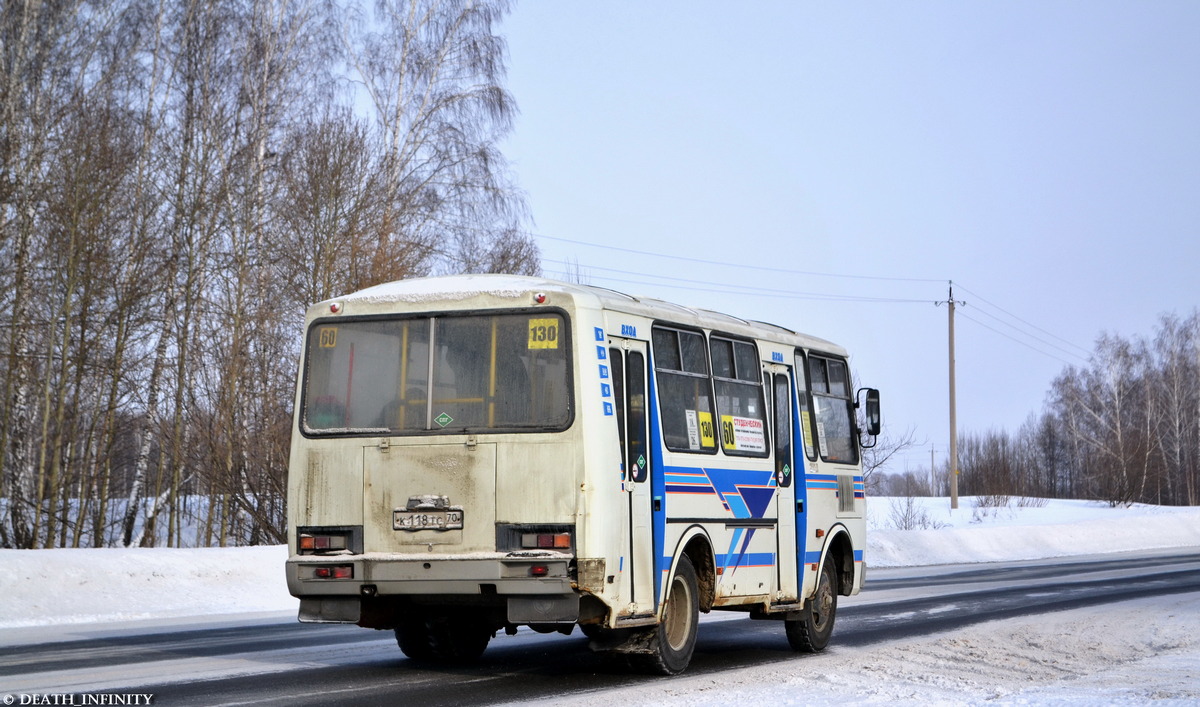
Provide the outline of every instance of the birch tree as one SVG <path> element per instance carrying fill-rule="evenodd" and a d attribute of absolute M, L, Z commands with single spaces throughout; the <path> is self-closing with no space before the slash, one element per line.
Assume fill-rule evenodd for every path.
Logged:
<path fill-rule="evenodd" d="M 0 324 L 0 546 L 280 542 L 293 378 L 304 308 L 311 302 L 392 279 L 442 272 L 538 272 L 538 249 L 522 228 L 528 212 L 496 144 L 512 126 L 516 103 L 503 87 L 504 43 L 494 30 L 508 3 L 422 0 L 339 4 L 322 0 L 118 0 L 114 2 L 13 0 L 0 7 L 0 285 L 38 307 L 16 307 Z"/>
<path fill-rule="evenodd" d="M 10 276 L 3 284 L 20 299 L 45 291 L 43 255 L 50 251 L 41 222 L 47 207 L 48 172 L 52 169 L 55 136 L 70 108 L 78 106 L 88 90 L 86 71 L 95 39 L 89 30 L 100 29 L 107 16 L 81 2 L 66 1 L 50 3 L 14 0 L 0 7 L 0 248 Z M 5 347 L 3 414 L 0 425 L 0 495 L 9 501 L 0 508 L 0 544 L 27 547 L 37 543 L 44 488 L 44 439 L 50 423 L 45 417 L 54 391 L 49 389 L 51 360 L 58 352 L 50 328 L 55 325 L 48 312 L 23 309 L 4 323 Z"/>
<path fill-rule="evenodd" d="M 363 284 L 430 272 L 528 271 L 537 269 L 534 245 L 517 227 L 527 215 L 524 200 L 514 187 L 496 143 L 510 130 L 517 111 L 513 97 L 503 88 L 505 44 L 493 29 L 508 9 L 508 2 L 377 0 L 372 14 L 360 6 L 348 6 L 342 32 L 344 49 L 371 106 L 379 141 L 379 187 L 385 199 L 374 234 L 373 253 Z"/>
<path fill-rule="evenodd" d="M 1160 503 L 1164 498 L 1190 505 L 1200 504 L 1197 486 L 1198 446 L 1200 442 L 1200 340 L 1200 315 L 1195 313 L 1185 320 L 1173 314 L 1162 315 L 1154 342 L 1157 370 L 1151 392 L 1159 401 L 1160 423 L 1157 427 L 1164 461 L 1163 489 L 1157 494 Z"/>

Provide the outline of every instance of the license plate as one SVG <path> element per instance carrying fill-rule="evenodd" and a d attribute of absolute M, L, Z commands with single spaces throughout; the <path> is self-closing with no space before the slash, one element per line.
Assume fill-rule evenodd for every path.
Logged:
<path fill-rule="evenodd" d="M 450 530 L 463 528 L 463 510 L 438 510 L 420 511 L 394 510 L 393 526 L 395 530 L 415 531 L 420 530 Z"/>

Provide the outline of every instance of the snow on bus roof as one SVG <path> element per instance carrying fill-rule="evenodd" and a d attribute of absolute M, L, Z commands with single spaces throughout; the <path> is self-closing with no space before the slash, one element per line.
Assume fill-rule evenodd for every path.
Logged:
<path fill-rule="evenodd" d="M 402 303 L 411 304 L 438 301 L 458 301 L 482 295 L 506 298 L 523 298 L 534 292 L 545 290 L 591 295 L 605 302 L 642 302 L 654 306 L 696 314 L 696 311 L 670 302 L 635 296 L 609 288 L 565 282 L 541 277 L 495 274 L 465 274 L 406 279 L 385 283 L 329 300 L 351 301 L 369 303 Z"/>
<path fill-rule="evenodd" d="M 591 295 L 615 310 L 635 311 L 654 317 L 670 312 L 699 324 L 744 331 L 768 329 L 792 336 L 797 336 L 835 352 L 840 352 L 840 347 L 822 339 L 771 323 L 745 319 L 725 313 L 689 307 L 657 298 L 631 295 L 614 289 L 566 282 L 541 277 L 495 274 L 465 274 L 406 279 L 382 284 L 334 299 L 346 302 L 416 304 L 441 301 L 459 301 L 482 295 L 511 299 L 526 298 L 532 292 L 544 290 Z"/>
<path fill-rule="evenodd" d="M 415 303 L 438 300 L 461 300 L 481 294 L 513 298 L 522 297 L 531 289 L 535 289 L 541 284 L 565 284 L 539 278 L 509 275 L 474 274 L 405 279 L 378 285 L 335 299 L 383 303 L 392 302 Z"/>

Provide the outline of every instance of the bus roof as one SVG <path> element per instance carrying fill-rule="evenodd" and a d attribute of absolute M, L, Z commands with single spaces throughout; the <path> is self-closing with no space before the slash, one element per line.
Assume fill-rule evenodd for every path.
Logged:
<path fill-rule="evenodd" d="M 600 308 L 753 338 L 778 341 L 807 348 L 845 355 L 845 350 L 836 344 L 771 323 L 746 319 L 710 310 L 693 308 L 654 298 L 630 295 L 613 289 L 565 282 L 541 277 L 489 274 L 469 274 L 407 279 L 382 284 L 314 305 L 310 316 L 318 309 L 327 311 L 328 304 L 333 302 L 404 306 L 405 310 L 414 305 L 429 305 L 458 302 L 480 296 L 527 301 L 537 292 L 568 294 L 578 301 L 590 299 Z"/>

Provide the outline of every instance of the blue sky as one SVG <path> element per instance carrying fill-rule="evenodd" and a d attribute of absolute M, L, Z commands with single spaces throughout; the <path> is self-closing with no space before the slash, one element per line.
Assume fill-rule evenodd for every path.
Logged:
<path fill-rule="evenodd" d="M 928 465 L 930 444 L 942 459 L 948 442 L 946 308 L 947 282 L 955 281 L 955 298 L 966 302 L 956 322 L 959 430 L 1015 429 L 1041 406 L 1052 379 L 1069 363 L 1083 364 L 1098 334 L 1151 335 L 1161 312 L 1189 313 L 1199 304 L 1200 220 L 1200 2 L 923 2 L 801 3 L 635 2 L 577 3 L 526 0 L 499 27 L 509 43 L 508 85 L 522 110 L 514 132 L 503 148 L 531 206 L 546 275 L 579 271 L 586 282 L 777 323 L 835 341 L 849 348 L 860 382 L 882 389 L 886 425 L 896 431 L 913 430 L 924 446 L 908 457 L 912 467 Z"/>

